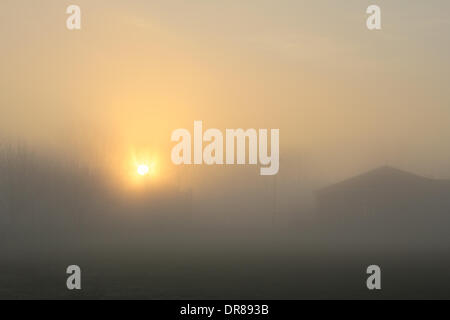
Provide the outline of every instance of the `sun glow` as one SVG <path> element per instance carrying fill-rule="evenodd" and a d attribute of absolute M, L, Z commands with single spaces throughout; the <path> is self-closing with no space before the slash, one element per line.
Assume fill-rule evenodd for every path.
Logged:
<path fill-rule="evenodd" d="M 144 176 L 148 174 L 150 170 L 149 166 L 145 165 L 146 164 L 142 164 L 137 167 L 137 173 L 142 176 Z"/>
<path fill-rule="evenodd" d="M 160 187 L 167 179 L 167 175 L 163 175 L 162 172 L 161 159 L 156 151 L 150 151 L 143 149 L 145 150 L 130 150 L 130 156 L 128 161 L 123 163 L 123 170 L 125 182 L 124 186 L 134 188 L 132 189 L 138 188 L 142 190 L 152 187 Z"/>
<path fill-rule="evenodd" d="M 140 177 L 146 177 L 150 176 L 154 177 L 156 173 L 155 163 L 154 161 L 144 160 L 146 161 L 140 160 L 142 161 L 136 161 L 134 164 L 134 168 L 135 176 Z"/>

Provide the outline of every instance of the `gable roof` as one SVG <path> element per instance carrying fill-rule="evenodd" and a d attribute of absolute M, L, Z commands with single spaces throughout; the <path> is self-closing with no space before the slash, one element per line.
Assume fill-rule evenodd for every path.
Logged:
<path fill-rule="evenodd" d="M 391 188 L 402 187 L 416 185 L 429 185 L 436 181 L 446 181 L 444 180 L 437 180 L 420 176 L 412 173 L 388 166 L 383 166 L 353 177 L 318 190 L 318 194 L 326 194 L 334 192 L 342 192 L 354 190 L 375 189 L 384 188 L 388 186 Z"/>

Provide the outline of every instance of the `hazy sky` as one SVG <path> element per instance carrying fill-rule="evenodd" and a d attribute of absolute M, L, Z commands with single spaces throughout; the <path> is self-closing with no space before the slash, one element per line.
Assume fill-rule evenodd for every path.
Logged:
<path fill-rule="evenodd" d="M 322 174 L 330 182 L 385 163 L 424 174 L 450 178 L 450 92 L 448 88 L 450 77 L 450 2 L 445 0 L 417 1 L 406 0 L 388 1 L 335 0 L 307 1 L 248 1 L 186 0 L 172 1 L 118 0 L 72 1 L 50 0 L 2 0 L 0 26 L 0 134 L 5 140 L 24 141 L 36 148 L 44 148 L 92 162 L 105 161 L 118 166 L 127 165 L 132 154 L 152 154 L 170 168 L 170 133 L 181 126 L 192 130 L 193 120 L 203 120 L 204 127 L 227 128 L 280 128 L 281 154 L 287 165 L 280 164 L 280 173 L 294 167 Z M 382 31 L 369 31 L 366 27 L 366 7 L 376 3 L 382 8 Z M 82 11 L 82 30 L 67 31 L 65 9 L 70 4 L 78 4 Z"/>

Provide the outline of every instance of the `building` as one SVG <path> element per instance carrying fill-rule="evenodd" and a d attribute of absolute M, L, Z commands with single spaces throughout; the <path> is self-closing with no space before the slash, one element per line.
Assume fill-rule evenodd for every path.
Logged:
<path fill-rule="evenodd" d="M 440 228 L 448 226 L 450 221 L 450 180 L 431 179 L 390 167 L 384 166 L 321 189 L 316 193 L 319 217 L 328 221 L 349 223 L 358 222 L 376 224 L 386 227 L 393 225 L 402 225 L 411 228 Z"/>

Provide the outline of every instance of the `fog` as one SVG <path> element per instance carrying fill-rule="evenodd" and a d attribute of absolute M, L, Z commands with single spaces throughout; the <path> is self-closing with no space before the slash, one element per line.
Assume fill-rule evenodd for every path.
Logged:
<path fill-rule="evenodd" d="M 393 282 L 402 283 L 404 266 L 411 265 L 413 275 L 430 280 L 413 293 L 408 285 L 387 291 L 383 297 L 417 297 L 431 293 L 440 298 L 449 284 L 439 282 L 438 273 L 429 271 L 434 261 L 443 260 L 442 269 L 449 264 L 443 257 L 450 244 L 446 234 L 450 167 L 450 127 L 449 58 L 450 4 L 446 1 L 377 1 L 383 10 L 383 30 L 371 33 L 365 26 L 367 1 L 278 1 L 189 1 L 76 1 L 82 10 L 82 30 L 69 32 L 65 26 L 67 1 L 48 1 L 2 0 L 0 27 L 0 214 L 2 289 L 0 297 L 72 297 L 58 288 L 64 286 L 64 267 L 75 262 L 85 267 L 89 281 L 83 297 L 202 298 L 243 298 L 366 297 L 365 288 L 358 285 L 367 265 L 378 262 L 385 265 Z M 192 132 L 194 120 L 202 120 L 204 128 L 280 129 L 280 167 L 278 175 L 261 177 L 258 165 L 174 165 L 170 159 L 172 131 L 182 127 Z M 136 164 L 149 161 L 155 170 L 147 177 L 137 176 Z M 359 176 L 362 184 L 334 184 Z M 336 266 L 337 274 L 326 273 L 329 266 Z M 322 191 L 334 185 L 332 193 Z"/>

